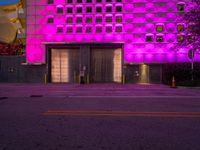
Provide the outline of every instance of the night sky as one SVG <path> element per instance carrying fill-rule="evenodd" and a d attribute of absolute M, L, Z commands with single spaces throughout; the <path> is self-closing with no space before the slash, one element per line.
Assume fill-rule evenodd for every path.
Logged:
<path fill-rule="evenodd" d="M 19 0 L 0 0 L 0 5 L 6 5 L 15 4 L 19 2 Z"/>

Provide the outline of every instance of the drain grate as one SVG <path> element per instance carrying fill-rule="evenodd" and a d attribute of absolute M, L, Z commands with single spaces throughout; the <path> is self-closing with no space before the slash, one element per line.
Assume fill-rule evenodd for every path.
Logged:
<path fill-rule="evenodd" d="M 4 100 L 8 98 L 9 97 L 0 97 L 0 100 Z"/>
<path fill-rule="evenodd" d="M 35 97 L 35 98 L 39 97 L 43 97 L 43 95 L 30 95 L 30 97 Z"/>

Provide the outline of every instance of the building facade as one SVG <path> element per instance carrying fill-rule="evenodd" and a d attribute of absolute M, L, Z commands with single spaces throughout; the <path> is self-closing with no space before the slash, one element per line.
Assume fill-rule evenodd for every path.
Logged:
<path fill-rule="evenodd" d="M 40 65 L 44 67 L 44 75 L 49 82 L 62 83 L 77 83 L 81 80 L 90 83 L 120 82 L 135 83 L 162 83 L 162 65 L 168 63 L 182 63 L 191 61 L 188 55 L 188 49 L 184 48 L 176 49 L 175 45 L 185 39 L 184 34 L 184 30 L 187 25 L 180 22 L 178 18 L 183 15 L 186 10 L 188 1 L 184 0 L 94 0 L 27 0 L 27 10 L 26 15 L 27 19 L 26 44 L 26 65 Z M 200 61 L 200 56 L 195 54 L 194 61 Z"/>

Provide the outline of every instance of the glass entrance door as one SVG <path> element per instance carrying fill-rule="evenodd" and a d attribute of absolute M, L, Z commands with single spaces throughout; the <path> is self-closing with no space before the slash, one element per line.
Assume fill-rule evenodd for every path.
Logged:
<path fill-rule="evenodd" d="M 79 71 L 79 49 L 52 49 L 51 52 L 51 82 L 56 83 L 72 83 L 77 82 Z"/>
<path fill-rule="evenodd" d="M 122 49 L 120 48 L 92 48 L 91 50 L 90 67 L 90 81 L 96 83 L 102 83 L 117 82 L 121 82 L 122 70 Z"/>

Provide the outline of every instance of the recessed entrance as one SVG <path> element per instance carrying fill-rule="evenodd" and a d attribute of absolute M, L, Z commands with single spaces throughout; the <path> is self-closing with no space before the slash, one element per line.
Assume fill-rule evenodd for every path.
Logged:
<path fill-rule="evenodd" d="M 122 44 L 116 44 L 108 43 L 104 45 L 103 43 L 98 44 L 67 44 L 65 45 L 53 44 L 49 46 L 47 45 L 49 66 L 48 64 L 49 81 L 55 83 L 122 83 Z"/>
<path fill-rule="evenodd" d="M 140 73 L 139 79 L 139 83 L 149 83 L 149 65 L 145 64 L 141 64 L 139 67 L 139 75 Z"/>

